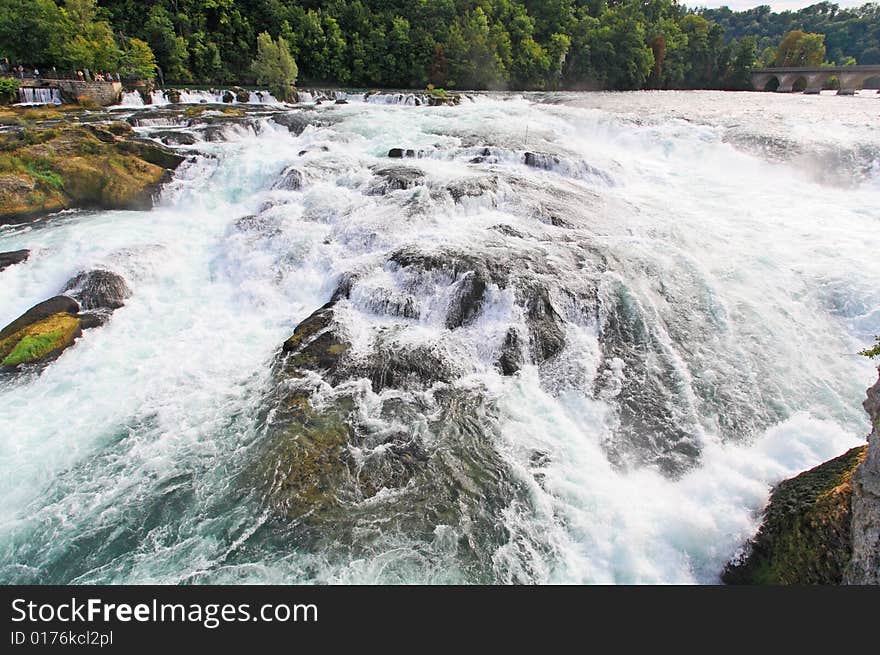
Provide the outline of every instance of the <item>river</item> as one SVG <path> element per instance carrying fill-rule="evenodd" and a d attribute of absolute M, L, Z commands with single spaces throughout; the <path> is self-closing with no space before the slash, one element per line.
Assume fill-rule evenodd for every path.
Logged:
<path fill-rule="evenodd" d="M 24 226 L 0 227 L 0 251 L 31 248 L 31 259 L 0 273 L 0 325 L 54 294 L 78 271 L 105 267 L 124 276 L 134 294 L 104 327 L 90 331 L 47 368 L 0 379 L 0 582 L 14 583 L 711 583 L 755 530 L 772 484 L 861 444 L 870 427 L 860 404 L 876 373 L 858 353 L 880 332 L 880 97 L 716 92 L 481 94 L 450 108 L 358 101 L 314 107 L 301 134 L 263 116 L 215 132 L 211 140 L 173 120 L 163 127 L 199 137 L 152 211 L 67 212 Z M 277 435 L 278 350 L 300 322 L 329 301 L 343 280 L 346 291 L 332 311 L 348 345 L 348 366 L 334 377 L 311 375 L 313 407 L 344 407 L 353 436 L 342 446 L 345 475 L 315 512 L 280 512 L 257 473 Z M 301 188 L 276 188 L 290 165 L 300 172 Z M 417 158 L 388 159 L 391 148 L 413 149 Z M 147 119 L 136 129 L 148 136 L 158 128 Z M 377 383 L 376 358 L 391 372 Z"/>

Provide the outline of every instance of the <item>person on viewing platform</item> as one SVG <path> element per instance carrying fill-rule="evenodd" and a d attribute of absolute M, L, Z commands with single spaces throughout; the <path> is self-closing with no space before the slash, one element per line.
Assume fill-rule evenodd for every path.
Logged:
<path fill-rule="evenodd" d="M 79 81 L 84 81 L 84 74 L 82 70 L 77 70 L 76 74 Z"/>
<path fill-rule="evenodd" d="M 33 74 L 35 79 L 39 79 L 40 75 L 40 73 L 38 69 L 36 67 L 33 71 Z"/>

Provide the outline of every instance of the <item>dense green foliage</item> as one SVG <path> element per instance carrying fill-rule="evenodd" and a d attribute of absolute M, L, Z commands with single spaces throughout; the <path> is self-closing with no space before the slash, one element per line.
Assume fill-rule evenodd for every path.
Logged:
<path fill-rule="evenodd" d="M 155 60 L 148 44 L 142 40 L 116 34 L 105 11 L 98 7 L 97 0 L 67 0 L 57 3 L 52 0 L 0 0 L 0 54 L 14 64 L 23 62 L 44 67 L 54 66 L 68 71 L 77 70 L 119 72 L 132 77 L 151 79 L 155 71 Z"/>
<path fill-rule="evenodd" d="M 828 61 L 842 65 L 854 61 L 860 64 L 880 64 L 880 4 L 873 2 L 857 8 L 841 9 L 835 3 L 821 2 L 800 10 L 775 13 L 767 6 L 760 6 L 747 11 L 735 12 L 726 7 L 702 10 L 702 16 L 722 26 L 728 38 L 741 38 L 745 36 L 757 37 L 759 51 L 763 53 L 767 48 L 775 48 L 787 33 L 796 30 L 824 35 Z"/>
<path fill-rule="evenodd" d="M 18 101 L 18 89 L 20 85 L 19 81 L 13 78 L 8 78 L 0 77 L 0 104 L 6 104 Z"/>
<path fill-rule="evenodd" d="M 289 100 L 292 96 L 293 85 L 295 84 L 298 72 L 298 68 L 290 52 L 288 44 L 282 36 L 275 41 L 269 34 L 264 32 L 259 35 L 257 41 L 257 56 L 252 65 L 252 70 L 258 84 L 265 85 L 274 96 L 281 100 Z"/>
<path fill-rule="evenodd" d="M 257 81 L 258 33 L 285 40 L 305 84 L 336 84 L 354 86 L 471 88 L 526 89 L 748 88 L 748 73 L 761 50 L 778 47 L 784 36 L 795 29 L 824 34 L 829 56 L 841 62 L 851 55 L 868 64 L 877 46 L 877 4 L 843 12 L 826 3 L 798 12 L 777 14 L 761 9 L 736 14 L 725 8 L 694 13 L 672 0 L 99 0 L 96 13 L 93 0 L 0 0 L 0 53 L 15 61 L 83 67 L 89 58 L 93 68 L 120 68 L 133 43 L 125 34 L 149 44 L 166 83 L 228 84 Z M 800 43 L 807 58 L 816 56 L 816 40 Z M 145 70 L 150 58 L 141 56 L 144 66 L 125 66 L 126 70 Z"/>
<path fill-rule="evenodd" d="M 880 336 L 875 337 L 876 343 L 873 347 L 867 349 L 860 352 L 861 355 L 868 357 L 872 359 L 876 358 L 880 358 Z"/>

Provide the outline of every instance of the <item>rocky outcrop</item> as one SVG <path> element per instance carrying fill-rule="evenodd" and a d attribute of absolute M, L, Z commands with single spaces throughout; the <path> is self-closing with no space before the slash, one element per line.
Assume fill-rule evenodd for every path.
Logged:
<path fill-rule="evenodd" d="M 390 191 L 409 189 L 421 185 L 425 185 L 425 172 L 417 167 L 407 166 L 389 166 L 377 168 L 373 171 L 379 180 L 369 188 L 368 193 L 374 195 L 382 195 Z"/>
<path fill-rule="evenodd" d="M 863 405 L 871 418 L 873 429 L 868 439 L 868 445 L 854 448 L 843 455 L 779 484 L 772 492 L 759 532 L 746 546 L 742 555 L 727 565 L 721 579 L 729 584 L 880 584 L 880 380 L 869 389 Z"/>
<path fill-rule="evenodd" d="M 57 357 L 81 336 L 83 330 L 101 325 L 107 320 L 114 310 L 122 306 L 131 293 L 123 278 L 116 274 L 101 269 L 78 274 L 66 284 L 62 294 L 34 306 L 0 331 L 0 371 L 11 371 L 27 365 L 46 363 Z"/>
<path fill-rule="evenodd" d="M 154 142 L 133 139 L 129 125 L 116 122 L 82 125 L 66 122 L 43 128 L 28 124 L 23 130 L 4 133 L 1 145 L 6 155 L 0 162 L 0 224 L 19 222 L 50 212 L 68 208 L 147 209 L 152 206 L 154 193 L 183 160 L 181 156 Z"/>
<path fill-rule="evenodd" d="M 294 167 L 287 167 L 282 173 L 279 179 L 274 182 L 272 186 L 273 189 L 294 190 L 300 190 L 303 185 L 303 173 Z"/>
<path fill-rule="evenodd" d="M 43 302 L 33 307 L 0 331 L 0 370 L 14 369 L 22 365 L 46 361 L 58 356 L 62 351 L 71 345 L 82 334 L 82 321 L 78 316 L 79 306 L 73 299 L 62 295 Z"/>
<path fill-rule="evenodd" d="M 869 389 L 863 405 L 871 418 L 873 432 L 869 435 L 866 458 L 853 477 L 852 486 L 852 557 L 844 579 L 847 584 L 880 584 L 880 380 Z"/>
<path fill-rule="evenodd" d="M 0 253 L 0 272 L 9 267 L 23 262 L 27 260 L 30 254 L 30 250 L 24 249 L 20 250 Z"/>
<path fill-rule="evenodd" d="M 75 299 L 79 302 L 81 309 L 87 311 L 99 311 L 103 310 L 112 311 L 122 307 L 127 299 L 131 296 L 131 291 L 125 281 L 120 275 L 106 270 L 98 269 L 79 273 L 67 283 L 62 293 Z"/>
<path fill-rule="evenodd" d="M 853 474 L 865 458 L 867 446 L 852 449 L 843 455 L 779 484 L 773 491 L 759 533 L 746 547 L 744 556 L 728 565 L 721 577 L 726 584 L 841 584 L 852 553 L 851 507 Z"/>

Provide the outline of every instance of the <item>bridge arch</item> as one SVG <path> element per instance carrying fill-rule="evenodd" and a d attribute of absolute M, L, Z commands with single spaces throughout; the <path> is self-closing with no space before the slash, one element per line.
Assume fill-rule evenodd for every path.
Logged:
<path fill-rule="evenodd" d="M 864 91 L 865 90 L 872 89 L 876 89 L 880 94 L 880 73 L 864 80 L 862 87 Z"/>
<path fill-rule="evenodd" d="M 880 77 L 880 65 L 871 65 L 804 67 L 782 67 L 753 69 L 751 73 L 752 86 L 756 90 L 774 90 L 778 92 L 788 92 L 801 90 L 807 93 L 817 93 L 835 77 L 839 83 L 839 95 L 851 95 L 868 83 L 873 87 L 874 79 Z"/>
<path fill-rule="evenodd" d="M 761 88 L 762 91 L 774 92 L 777 91 L 780 85 L 780 78 L 775 75 L 770 75 L 765 79 L 764 83 Z"/>

